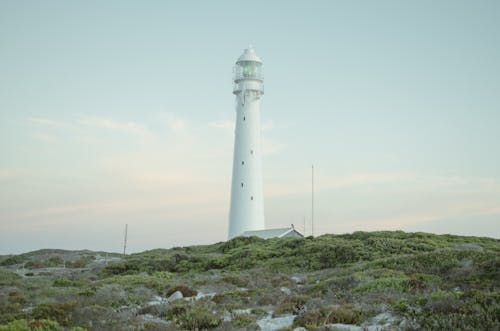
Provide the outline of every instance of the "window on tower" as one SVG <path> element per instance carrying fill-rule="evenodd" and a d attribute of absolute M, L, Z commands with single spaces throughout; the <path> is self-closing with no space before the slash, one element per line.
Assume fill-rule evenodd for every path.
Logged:
<path fill-rule="evenodd" d="M 252 202 L 254 198 L 253 197 L 252 195 L 251 198 Z"/>
<path fill-rule="evenodd" d="M 243 189 L 244 184 L 245 183 L 241 182 L 241 186 Z"/>
<path fill-rule="evenodd" d="M 244 117 L 243 115 L 243 121 L 247 120 L 246 119 L 245 115 Z"/>
<path fill-rule="evenodd" d="M 242 165 L 244 165 L 244 161 L 242 161 Z"/>
<path fill-rule="evenodd" d="M 250 153 L 253 154 L 255 152 L 252 150 L 250 150 Z"/>

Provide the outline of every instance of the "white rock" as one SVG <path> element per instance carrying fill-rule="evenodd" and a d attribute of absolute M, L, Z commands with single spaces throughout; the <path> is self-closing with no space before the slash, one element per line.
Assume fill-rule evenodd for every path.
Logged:
<path fill-rule="evenodd" d="M 153 322 L 158 324 L 162 324 L 167 325 L 171 324 L 171 321 L 167 321 L 161 318 L 156 317 L 150 314 L 143 314 L 145 315 L 140 315 L 143 319 L 144 321 Z"/>
<path fill-rule="evenodd" d="M 182 292 L 178 291 L 175 292 L 171 295 L 170 296 L 167 300 L 169 301 L 167 302 L 171 302 L 178 299 L 182 299 L 183 297 L 183 296 Z"/>
<path fill-rule="evenodd" d="M 367 322 L 363 323 L 362 325 L 366 330 L 371 331 L 380 331 L 388 329 L 395 323 L 396 319 L 393 315 L 387 312 L 384 312 L 379 314 L 372 318 Z"/>
<path fill-rule="evenodd" d="M 226 310 L 226 311 L 223 312 L 222 316 L 222 320 L 226 322 L 230 322 L 232 320 L 232 316 L 231 313 Z"/>
<path fill-rule="evenodd" d="M 327 326 L 329 330 L 342 331 L 363 331 L 363 328 L 359 326 L 355 325 L 345 324 L 340 323 L 337 323 L 333 324 L 329 324 L 325 326 Z"/>
<path fill-rule="evenodd" d="M 198 292 L 198 293 L 195 298 L 197 300 L 201 299 L 202 298 L 207 297 L 211 298 L 215 296 L 218 293 L 212 292 L 214 293 L 203 293 L 199 291 Z"/>
<path fill-rule="evenodd" d="M 297 276 L 292 276 L 290 279 L 297 284 L 303 284 L 305 280 L 303 280 L 305 279 Z"/>
<path fill-rule="evenodd" d="M 281 286 L 280 291 L 283 293 L 287 295 L 291 295 L 292 293 L 290 289 L 286 287 L 282 287 Z"/>
<path fill-rule="evenodd" d="M 232 311 L 233 315 L 250 314 L 251 314 L 251 310 L 250 308 L 248 309 L 237 309 Z"/>
<path fill-rule="evenodd" d="M 153 300 L 148 302 L 147 305 L 150 306 L 158 305 L 163 303 L 167 301 L 168 300 L 160 296 L 154 296 L 154 298 Z"/>
<path fill-rule="evenodd" d="M 257 323 L 261 329 L 263 331 L 272 331 L 291 327 L 295 318 L 295 316 L 291 315 L 285 315 L 285 316 L 273 318 L 270 316 L 267 317 L 257 321 Z"/>

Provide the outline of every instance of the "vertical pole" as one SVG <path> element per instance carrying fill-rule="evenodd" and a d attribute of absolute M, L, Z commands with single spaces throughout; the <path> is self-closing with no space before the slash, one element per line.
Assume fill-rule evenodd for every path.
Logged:
<path fill-rule="evenodd" d="M 311 198 L 311 226 L 312 230 L 311 235 L 314 236 L 314 165 L 312 165 L 311 182 L 312 195 Z"/>
<path fill-rule="evenodd" d="M 303 234 L 305 238 L 306 235 L 306 218 L 304 214 L 303 219 L 303 232 L 304 230 Z"/>
<path fill-rule="evenodd" d="M 126 224 L 125 228 L 124 241 L 123 256 L 124 258 L 126 254 L 127 236 L 128 228 L 128 224 Z"/>

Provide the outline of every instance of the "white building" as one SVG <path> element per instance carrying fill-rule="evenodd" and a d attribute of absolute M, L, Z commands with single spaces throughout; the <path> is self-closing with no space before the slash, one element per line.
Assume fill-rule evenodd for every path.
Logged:
<path fill-rule="evenodd" d="M 300 232 L 295 229 L 292 224 L 292 227 L 261 230 L 250 231 L 246 231 L 240 236 L 247 237 L 256 236 L 264 239 L 279 238 L 287 238 L 291 237 L 296 238 L 300 238 L 304 237 Z"/>
<path fill-rule="evenodd" d="M 228 239 L 241 235 L 247 231 L 263 230 L 265 226 L 264 217 L 264 207 L 262 181 L 262 162 L 260 116 L 260 105 L 263 92 L 262 61 L 256 54 L 253 48 L 249 46 L 238 59 L 234 68 L 234 86 L 233 91 L 236 101 L 236 117 L 234 151 L 229 222 Z"/>

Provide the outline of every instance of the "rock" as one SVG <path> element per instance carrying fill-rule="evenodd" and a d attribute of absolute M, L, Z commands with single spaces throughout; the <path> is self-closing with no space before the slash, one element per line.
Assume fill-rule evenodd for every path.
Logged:
<path fill-rule="evenodd" d="M 336 324 L 329 324 L 325 326 L 329 329 L 327 330 L 344 331 L 363 331 L 363 328 L 359 326 L 355 325 L 338 323 L 334 323 Z"/>
<path fill-rule="evenodd" d="M 291 315 L 286 315 L 281 317 L 273 318 L 270 316 L 267 317 L 257 321 L 257 323 L 261 329 L 263 331 L 272 331 L 291 327 L 293 323 L 295 316 Z"/>
<path fill-rule="evenodd" d="M 199 300 L 199 299 L 207 297 L 210 298 L 214 297 L 217 293 L 213 292 L 211 293 L 203 293 L 199 291 L 198 292 L 198 293 L 195 298 L 195 300 Z"/>
<path fill-rule="evenodd" d="M 184 297 L 182 293 L 183 292 L 177 291 L 172 294 L 171 294 L 167 300 L 169 301 L 167 302 L 171 302 L 175 300 L 182 299 Z"/>
<path fill-rule="evenodd" d="M 251 314 L 251 310 L 250 308 L 248 309 L 236 309 L 232 311 L 233 315 L 250 314 Z"/>
<path fill-rule="evenodd" d="M 287 295 L 291 295 L 292 293 L 290 289 L 286 287 L 282 287 L 281 286 L 280 291 L 283 293 Z"/>
<path fill-rule="evenodd" d="M 384 312 L 379 314 L 372 318 L 368 321 L 362 324 L 362 326 L 365 330 L 370 331 L 380 331 L 388 329 L 390 329 L 396 321 L 396 319 L 393 315 L 388 312 Z"/>
<path fill-rule="evenodd" d="M 296 276 L 293 276 L 290 278 L 294 283 L 299 284 L 304 284 L 305 280 L 304 278 Z"/>
<path fill-rule="evenodd" d="M 159 305 L 167 301 L 168 300 L 160 296 L 154 296 L 153 300 L 152 300 L 146 303 L 148 304 L 146 305 L 150 306 Z"/>
<path fill-rule="evenodd" d="M 225 310 L 222 315 L 222 320 L 225 322 L 230 322 L 232 320 L 232 316 L 231 313 L 226 310 Z"/>
<path fill-rule="evenodd" d="M 307 329 L 303 327 L 297 327 L 292 330 L 294 331 L 307 331 Z"/>

